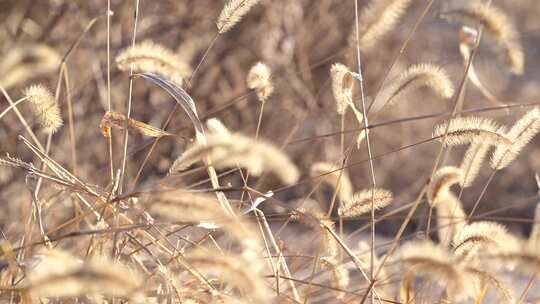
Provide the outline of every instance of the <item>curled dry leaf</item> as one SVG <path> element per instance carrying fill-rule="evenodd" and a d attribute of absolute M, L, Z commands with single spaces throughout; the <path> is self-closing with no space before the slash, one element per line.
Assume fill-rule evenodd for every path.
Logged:
<path fill-rule="evenodd" d="M 125 128 L 126 124 L 126 120 L 125 115 L 117 112 L 109 111 L 106 112 L 101 121 L 100 126 L 101 131 L 104 137 L 110 137 L 111 133 L 111 128 L 117 128 L 121 130 Z M 129 130 L 134 131 L 142 135 L 159 138 L 159 137 L 172 136 L 176 136 L 173 134 L 165 131 L 134 119 L 130 118 L 127 123 Z"/>

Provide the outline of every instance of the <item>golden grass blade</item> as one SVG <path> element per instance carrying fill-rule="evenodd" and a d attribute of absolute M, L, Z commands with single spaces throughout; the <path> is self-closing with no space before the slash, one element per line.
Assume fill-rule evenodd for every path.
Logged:
<path fill-rule="evenodd" d="M 163 89 L 174 98 L 177 103 L 181 106 L 186 113 L 190 119 L 195 129 L 198 134 L 204 134 L 202 123 L 200 121 L 197 112 L 194 100 L 191 97 L 187 92 L 172 81 L 163 76 L 151 73 L 139 73 L 132 76 L 136 77 L 140 77 L 153 83 L 157 85 Z"/>

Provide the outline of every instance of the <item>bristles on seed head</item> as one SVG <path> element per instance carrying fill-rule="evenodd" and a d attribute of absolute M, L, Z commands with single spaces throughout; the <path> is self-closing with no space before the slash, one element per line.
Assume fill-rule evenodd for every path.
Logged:
<path fill-rule="evenodd" d="M 430 88 L 435 93 L 441 97 L 446 99 L 451 98 L 454 94 L 454 86 L 448 75 L 442 67 L 431 64 L 418 64 L 410 67 L 399 75 L 397 79 L 384 91 L 385 100 L 386 100 L 385 104 L 390 104 L 399 99 L 409 92 L 417 88 L 424 87 Z"/>
<path fill-rule="evenodd" d="M 373 0 L 366 9 L 363 10 L 359 18 L 358 31 L 359 40 L 358 43 L 361 51 L 366 52 L 370 50 L 389 32 L 393 29 L 412 1 L 410 0 Z M 357 38 L 356 25 L 354 25 L 349 36 L 349 44 L 355 48 L 357 43 Z"/>
<path fill-rule="evenodd" d="M 320 180 L 336 190 L 339 196 L 342 201 L 349 200 L 353 195 L 353 187 L 347 172 L 344 168 L 340 170 L 338 166 L 325 162 L 316 162 L 311 167 L 311 175 L 315 177 L 320 177 Z"/>
<path fill-rule="evenodd" d="M 460 184 L 462 188 L 471 186 L 474 181 L 478 175 L 481 168 L 482 164 L 486 158 L 488 153 L 491 146 L 487 144 L 479 143 L 472 143 L 466 151 L 460 167 L 463 174 L 463 178 Z"/>
<path fill-rule="evenodd" d="M 481 251 L 484 253 L 495 250 L 502 250 L 513 247 L 514 239 L 507 231 L 505 227 L 497 223 L 493 222 L 481 221 L 483 222 L 477 222 L 464 226 L 458 234 L 454 236 L 452 243 L 453 249 L 456 255 L 464 259 L 468 259 L 473 257 Z"/>
<path fill-rule="evenodd" d="M 462 178 L 462 172 L 459 168 L 452 166 L 446 166 L 437 170 L 433 177 L 428 190 L 428 200 L 431 205 L 435 205 L 442 197 L 447 195 L 450 191 L 450 187 L 455 184 L 461 182 Z"/>
<path fill-rule="evenodd" d="M 524 66 L 524 55 L 521 44 L 519 34 L 509 17 L 505 14 L 503 10 L 491 4 L 483 3 L 479 1 L 464 1 L 465 5 L 452 9 L 447 12 L 443 12 L 441 15 L 451 20 L 456 19 L 461 22 L 468 23 L 471 21 L 477 24 L 481 24 L 485 27 L 487 31 L 491 33 L 497 42 L 503 49 L 509 66 L 511 71 L 516 74 L 522 74 Z"/>
<path fill-rule="evenodd" d="M 121 51 L 116 58 L 116 62 L 120 70 L 125 71 L 129 71 L 133 67 L 134 72 L 145 73 L 151 73 L 160 75 L 172 81 L 178 86 L 182 85 L 184 77 L 188 76 L 191 72 L 191 68 L 188 63 L 166 47 L 148 40 L 137 44 L 133 47 L 129 47 Z"/>
<path fill-rule="evenodd" d="M 247 77 L 247 84 L 249 88 L 255 90 L 260 101 L 263 102 L 267 100 L 273 92 L 274 88 L 271 77 L 271 71 L 269 67 L 261 62 L 257 62 L 250 70 Z"/>
<path fill-rule="evenodd" d="M 218 30 L 220 34 L 222 34 L 228 31 L 236 25 L 249 11 L 249 10 L 259 2 L 259 0 L 230 0 L 224 7 L 221 12 L 218 18 L 217 25 Z"/>
<path fill-rule="evenodd" d="M 342 203 L 338 209 L 338 213 L 341 217 L 346 218 L 355 218 L 360 216 L 370 211 L 372 207 L 372 202 L 375 210 L 381 209 L 389 205 L 393 199 L 393 195 L 390 191 L 383 189 L 375 188 L 372 193 L 372 189 L 368 189 L 357 192 L 354 194 L 351 200 L 345 201 Z"/>
<path fill-rule="evenodd" d="M 519 154 L 523 149 L 540 131 L 540 108 L 536 107 L 535 108 L 526 113 L 522 118 L 518 120 L 506 134 L 512 143 L 508 146 L 506 145 L 497 146 L 492 156 L 491 163 L 492 168 L 499 169 L 507 167 L 512 161 L 516 159 Z"/>
<path fill-rule="evenodd" d="M 352 102 L 354 85 L 354 80 L 351 71 L 344 65 L 340 63 L 335 63 L 331 68 L 330 72 L 332 81 L 332 89 L 334 97 L 336 101 L 337 110 L 338 114 L 342 115 L 346 112 L 347 108 Z"/>
<path fill-rule="evenodd" d="M 32 85 L 24 90 L 23 94 L 27 97 L 31 103 L 31 108 L 43 129 L 48 133 L 55 133 L 63 124 L 59 108 L 52 93 L 42 85 Z"/>
<path fill-rule="evenodd" d="M 511 142 L 509 138 L 505 135 L 506 128 L 499 125 L 494 121 L 490 119 L 478 117 L 459 117 L 452 119 L 450 123 L 447 121 L 436 126 L 434 130 L 433 137 L 442 141 L 445 133 L 448 127 L 448 131 L 444 145 L 447 146 L 452 146 L 473 143 L 481 143 L 495 145 L 509 145 Z"/>

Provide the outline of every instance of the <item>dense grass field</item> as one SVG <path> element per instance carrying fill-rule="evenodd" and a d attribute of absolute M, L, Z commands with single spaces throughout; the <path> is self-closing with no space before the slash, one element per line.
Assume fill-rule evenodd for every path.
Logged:
<path fill-rule="evenodd" d="M 487 0 L 112 0 L 77 1 L 59 0 L 0 0 L 0 303 L 491 303 L 540 303 L 540 135 L 540 6 L 535 1 Z"/>

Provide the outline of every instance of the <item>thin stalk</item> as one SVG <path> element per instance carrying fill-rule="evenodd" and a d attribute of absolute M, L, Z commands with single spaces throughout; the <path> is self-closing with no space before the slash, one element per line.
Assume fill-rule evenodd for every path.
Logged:
<path fill-rule="evenodd" d="M 129 136 L 128 127 L 128 122 L 131 117 L 131 113 L 133 89 L 133 63 L 130 67 L 129 88 L 127 107 L 125 117 L 126 117 L 125 124 L 124 132 L 123 149 L 122 163 L 121 167 L 120 182 L 119 191 L 122 192 L 125 178 L 126 163 L 127 159 L 128 140 Z M 139 15 L 139 6 L 140 0 L 135 0 L 134 19 L 133 33 L 132 42 L 132 47 L 135 47 L 138 21 Z"/>
<path fill-rule="evenodd" d="M 33 141 L 38 146 L 41 151 L 44 151 L 44 147 L 42 146 L 40 142 L 37 138 L 35 134 L 30 127 L 26 120 L 19 111 L 16 106 L 13 109 L 20 121 L 23 125 Z M 6 99 L 7 99 L 12 107 L 14 103 L 9 95 L 6 91 L 3 86 L 0 85 L 0 90 Z"/>
<path fill-rule="evenodd" d="M 63 70 L 64 82 L 65 86 L 67 103 L 68 107 L 68 120 L 70 140 L 71 153 L 72 163 L 72 173 L 76 175 L 77 171 L 77 160 L 76 143 L 74 127 L 73 113 L 73 109 L 71 96 L 69 84 L 68 70 L 67 65 L 63 63 L 64 68 Z"/>
<path fill-rule="evenodd" d="M 439 166 L 444 149 L 444 144 L 446 141 L 450 125 L 449 123 L 442 137 L 441 145 L 436 159 L 431 171 L 430 176 L 414 202 L 412 207 L 406 217 L 399 229 L 398 232 L 392 241 L 390 249 L 384 256 L 377 270 L 376 276 L 380 273 L 389 257 L 398 246 L 398 242 L 404 232 L 407 225 L 410 221 L 414 213 L 418 207 L 422 199 L 426 193 L 436 171 Z M 460 96 L 463 92 L 464 85 L 471 65 L 478 49 L 476 46 L 472 51 L 469 61 L 465 69 L 464 74 L 461 80 L 457 96 L 454 99 L 454 104 L 452 112 L 449 118 L 450 121 L 456 115 L 458 103 Z M 478 47 L 479 40 L 478 39 L 477 45 Z"/>
<path fill-rule="evenodd" d="M 1 113 L 0 114 L 0 119 L 2 119 L 4 115 L 8 113 L 11 110 L 24 101 L 29 99 L 29 97 L 24 97 L 20 99 L 13 103 L 9 106 Z"/>
<path fill-rule="evenodd" d="M 111 96 L 111 19 L 112 15 L 111 6 L 111 1 L 107 0 L 107 48 L 107 93 L 107 101 L 108 111 L 112 111 Z M 114 179 L 114 161 L 112 137 L 112 131 L 108 138 L 109 154 L 109 164 L 110 168 L 111 180 L 112 182 Z"/>
<path fill-rule="evenodd" d="M 375 281 L 374 270 L 375 246 L 375 217 L 374 194 L 376 185 L 376 181 L 374 169 L 370 139 L 370 132 L 366 132 L 366 143 L 369 160 L 371 179 L 371 192 L 372 196 L 371 203 L 371 245 L 370 268 L 370 280 L 371 282 Z M 360 89 L 364 127 L 367 129 L 369 125 L 368 120 L 364 93 L 362 71 L 360 47 L 359 43 L 360 39 L 358 5 L 358 0 L 355 0 L 355 20 L 356 42 L 356 52 Z M 370 302 L 373 303 L 374 299 L 374 293 L 370 291 Z"/>

